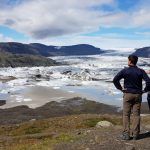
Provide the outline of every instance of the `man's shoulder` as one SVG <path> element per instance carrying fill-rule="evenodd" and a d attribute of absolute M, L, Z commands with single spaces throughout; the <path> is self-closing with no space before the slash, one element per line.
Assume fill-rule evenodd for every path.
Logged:
<path fill-rule="evenodd" d="M 124 71 L 122 72 L 127 71 L 131 69 L 137 70 L 141 72 L 141 73 L 145 73 L 145 70 L 137 66 L 136 66 L 133 68 L 132 69 L 129 65 L 128 67 L 123 67 L 125 68 L 121 70 Z"/>
<path fill-rule="evenodd" d="M 143 75 L 146 74 L 145 70 L 137 66 L 136 69 L 137 69 L 136 73 L 137 72 Z"/>
<path fill-rule="evenodd" d="M 118 74 L 124 74 L 128 69 L 128 67 L 124 67 L 124 68 L 120 70 Z"/>
<path fill-rule="evenodd" d="M 136 68 L 142 72 L 145 72 L 145 70 L 139 67 Z"/>
<path fill-rule="evenodd" d="M 122 71 L 125 71 L 129 69 L 130 68 L 126 66 L 126 67 L 123 68 Z"/>

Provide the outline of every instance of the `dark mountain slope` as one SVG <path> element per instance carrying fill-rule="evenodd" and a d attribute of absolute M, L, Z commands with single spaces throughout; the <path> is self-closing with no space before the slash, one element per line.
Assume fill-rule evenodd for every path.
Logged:
<path fill-rule="evenodd" d="M 64 46 L 60 47 L 56 46 L 48 46 L 43 44 L 37 43 L 25 44 L 13 42 L 9 42 L 7 43 L 0 43 L 0 52 L 9 52 L 15 54 L 25 54 L 40 55 L 48 57 L 49 56 L 57 56 L 80 55 L 92 55 L 104 53 L 105 52 L 100 49 L 90 45 L 84 44 L 69 46 Z"/>
<path fill-rule="evenodd" d="M 54 60 L 41 56 L 34 55 L 24 54 L 13 54 L 4 52 L 0 52 L 0 67 L 26 67 L 41 66 L 49 66 L 58 65 L 58 62 L 57 64 Z"/>
<path fill-rule="evenodd" d="M 139 56 L 139 57 L 143 57 L 150 58 L 150 47 L 142 47 L 144 48 L 140 48 L 136 50 L 133 54 Z"/>

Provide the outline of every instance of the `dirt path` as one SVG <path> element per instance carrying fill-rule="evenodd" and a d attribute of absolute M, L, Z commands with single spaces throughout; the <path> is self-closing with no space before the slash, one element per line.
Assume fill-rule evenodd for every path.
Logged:
<path fill-rule="evenodd" d="M 93 128 L 95 129 L 86 130 L 82 133 L 80 133 L 85 135 L 85 136 L 79 140 L 75 142 L 67 143 L 60 144 L 55 146 L 54 150 L 149 150 L 150 148 L 150 132 L 146 134 L 145 133 L 145 138 L 144 136 L 140 139 L 136 141 L 131 140 L 129 141 L 124 141 L 119 138 L 119 136 L 121 132 L 121 130 L 116 128 L 106 129 L 98 129 L 100 130 Z"/>

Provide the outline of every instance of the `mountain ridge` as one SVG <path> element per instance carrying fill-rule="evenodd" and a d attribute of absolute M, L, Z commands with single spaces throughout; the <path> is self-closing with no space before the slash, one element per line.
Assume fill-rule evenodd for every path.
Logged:
<path fill-rule="evenodd" d="M 150 58 L 150 47 L 142 47 L 144 48 L 140 48 L 136 49 L 136 51 L 132 54 L 139 56 L 137 57 L 141 57 Z"/>
<path fill-rule="evenodd" d="M 4 43 L 0 43 L 0 52 L 7 52 L 15 54 L 26 54 L 39 55 L 47 57 L 52 56 L 60 56 L 77 55 L 94 55 L 104 53 L 104 51 L 99 48 L 97 48 L 91 45 L 86 44 L 82 44 L 67 46 L 58 46 L 46 45 L 39 43 L 34 43 L 26 44 L 14 42 L 2 42 Z"/>

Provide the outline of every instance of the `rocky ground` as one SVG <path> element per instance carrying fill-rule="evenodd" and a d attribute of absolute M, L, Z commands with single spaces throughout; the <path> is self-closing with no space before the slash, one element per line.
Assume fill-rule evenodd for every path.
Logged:
<path fill-rule="evenodd" d="M 0 150 L 65 150 L 150 150 L 150 145 L 149 141 L 150 139 L 150 114 L 142 115 L 141 120 L 141 132 L 140 139 L 136 141 L 131 140 L 127 141 L 122 141 L 119 136 L 120 136 L 122 129 L 122 116 L 116 107 L 110 106 L 80 98 L 76 96 L 76 98 L 59 102 L 52 102 L 48 103 L 41 107 L 35 109 L 31 109 L 26 106 L 22 106 L 1 110 L 0 111 Z"/>
<path fill-rule="evenodd" d="M 11 108 L 5 109 L 0 109 L 0 115 L 1 113 L 0 120 L 0 124 L 12 124 L 21 123 L 26 121 L 35 120 L 45 119 L 51 117 L 59 117 L 68 115 L 79 114 L 107 114 L 105 113 L 112 114 L 118 114 L 118 108 L 114 106 L 111 106 L 93 101 L 92 101 L 78 97 L 77 97 L 70 99 L 59 102 L 54 101 L 46 103 L 46 104 L 40 107 L 38 107 L 34 109 L 30 108 L 27 106 L 19 106 Z"/>
<path fill-rule="evenodd" d="M 22 123 L 20 124 L 0 126 L 0 149 L 4 150 L 53 150 L 51 149 L 58 150 L 150 150 L 150 144 L 149 142 L 150 138 L 150 131 L 149 133 L 150 128 L 149 123 L 150 125 L 150 120 L 149 116 L 142 117 L 142 121 L 141 134 L 140 139 L 136 141 L 131 140 L 129 141 L 122 141 L 119 137 L 122 127 L 121 116 L 113 115 L 108 115 L 84 114 L 82 115 L 73 115 L 62 117 L 51 118 L 42 120 L 31 120 L 28 122 Z M 106 128 L 107 124 L 100 126 L 96 126 L 97 122 L 105 121 L 112 124 Z"/>

